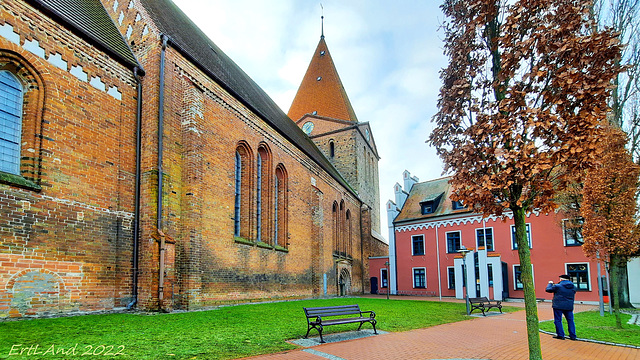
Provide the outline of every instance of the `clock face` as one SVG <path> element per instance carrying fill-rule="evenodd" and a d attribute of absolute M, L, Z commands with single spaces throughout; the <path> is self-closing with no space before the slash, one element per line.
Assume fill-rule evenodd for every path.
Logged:
<path fill-rule="evenodd" d="M 310 121 L 308 121 L 302 126 L 302 130 L 308 135 L 313 131 L 314 127 L 314 123 Z"/>

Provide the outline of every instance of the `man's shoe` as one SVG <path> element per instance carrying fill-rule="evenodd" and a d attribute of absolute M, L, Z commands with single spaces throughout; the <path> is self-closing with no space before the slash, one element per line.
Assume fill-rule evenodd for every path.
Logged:
<path fill-rule="evenodd" d="M 577 341 L 577 338 L 570 338 L 570 340 L 575 341 Z"/>
<path fill-rule="evenodd" d="M 565 340 L 565 338 L 563 337 L 557 336 L 553 336 L 554 339 Z"/>

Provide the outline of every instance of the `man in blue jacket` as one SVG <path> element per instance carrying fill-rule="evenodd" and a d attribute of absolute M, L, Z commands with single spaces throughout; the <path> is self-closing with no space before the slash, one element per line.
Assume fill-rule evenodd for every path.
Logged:
<path fill-rule="evenodd" d="M 553 337 L 564 341 L 565 335 L 562 323 L 562 316 L 564 315 L 568 324 L 569 338 L 572 340 L 576 340 L 576 333 L 573 313 L 576 288 L 570 280 L 569 276 L 564 274 L 559 276 L 560 280 L 559 284 L 555 284 L 550 280 L 546 288 L 546 292 L 553 293 L 552 307 L 554 312 L 554 322 L 557 335 Z"/>

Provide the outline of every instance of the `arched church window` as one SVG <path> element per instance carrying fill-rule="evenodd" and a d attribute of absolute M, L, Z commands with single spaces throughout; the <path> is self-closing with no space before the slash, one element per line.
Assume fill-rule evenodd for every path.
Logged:
<path fill-rule="evenodd" d="M 20 155 L 22 128 L 22 118 L 23 90 L 22 85 L 18 79 L 9 71 L 3 70 L 0 73 L 0 171 L 16 175 L 20 175 Z"/>
<path fill-rule="evenodd" d="M 271 178 L 272 174 L 271 159 L 271 154 L 268 147 L 263 144 L 258 148 L 257 167 L 256 171 L 257 175 L 256 200 L 256 241 L 271 244 L 272 240 L 272 234 L 270 222 L 271 216 L 272 204 L 271 200 L 272 196 Z"/>
<path fill-rule="evenodd" d="M 287 179 L 287 173 L 285 168 L 281 163 L 276 167 L 275 176 L 275 183 L 274 192 L 275 196 L 274 227 L 275 231 L 274 238 L 274 245 L 286 248 L 288 247 L 288 207 L 287 186 L 288 188 Z"/>
<path fill-rule="evenodd" d="M 235 158 L 235 186 L 234 209 L 234 236 L 241 237 L 247 239 L 251 238 L 251 196 L 252 182 L 251 149 L 246 143 L 242 142 L 236 147 Z"/>
<path fill-rule="evenodd" d="M 40 75 L 26 59 L 17 54 L 0 49 L 0 174 L 0 182 L 11 185 L 37 191 L 41 190 L 40 184 L 42 173 L 41 169 L 43 132 L 42 128 L 44 124 L 42 119 L 45 99 L 44 83 Z M 28 148 L 29 154 L 24 153 Z"/>

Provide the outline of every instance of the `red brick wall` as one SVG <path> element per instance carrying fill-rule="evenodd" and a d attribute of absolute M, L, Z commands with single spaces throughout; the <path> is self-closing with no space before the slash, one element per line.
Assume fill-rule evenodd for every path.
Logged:
<path fill-rule="evenodd" d="M 361 202 L 282 136 L 169 46 L 166 52 L 163 151 L 162 231 L 166 232 L 163 307 L 191 309 L 219 303 L 257 299 L 323 295 L 325 285 L 330 296 L 338 293 L 338 272 L 347 273 L 350 294 L 366 291 L 366 256 L 382 249 L 378 241 L 370 237 L 370 214 L 361 212 Z M 0 185 L 0 317 L 41 315 L 52 313 L 120 308 L 131 302 L 135 155 L 136 85 L 131 71 L 21 1 L 7 1 L 0 4 L 0 25 L 9 24 L 19 39 L 19 45 L 0 36 L 0 65 L 12 61 L 24 64 L 35 84 L 30 88 L 24 118 L 26 138 L 23 163 L 23 176 L 37 186 L 30 188 L 4 180 Z M 158 309 L 160 245 L 157 240 L 158 120 L 160 45 L 159 33 L 138 2 L 130 10 L 124 2 L 114 11 L 112 1 L 103 2 L 123 32 L 131 25 L 134 30 L 129 40 L 146 73 L 143 79 L 142 160 L 138 305 L 141 309 Z M 287 171 L 287 243 L 274 247 L 272 241 L 256 242 L 255 190 L 250 196 L 250 228 L 242 238 L 234 238 L 234 152 L 240 142 L 251 149 L 253 169 L 260 146 L 270 151 L 270 176 L 278 165 Z M 342 202 L 351 215 L 350 229 L 353 239 L 352 253 L 342 258 L 334 257 L 332 204 Z M 99 90 L 70 71 L 80 65 L 89 80 L 99 77 L 105 88 Z M 37 40 L 43 56 L 24 50 L 25 41 Z M 68 63 L 66 71 L 50 63 L 55 53 Z M 265 207 L 265 219 L 274 218 L 271 207 Z M 118 18 L 121 10 L 125 15 L 121 26 Z M 264 198 L 272 203 L 273 191 Z M 255 170 L 250 184 L 256 185 Z"/>
<path fill-rule="evenodd" d="M 337 293 L 337 265 L 334 260 L 331 215 L 333 202 L 343 200 L 352 217 L 353 253 L 347 267 L 351 273 L 351 291 L 362 293 L 362 271 L 360 231 L 360 203 L 299 150 L 204 75 L 170 46 L 167 50 L 164 126 L 164 161 L 165 182 L 163 220 L 165 232 L 176 239 L 174 273 L 173 284 L 174 306 L 191 308 L 229 301 L 263 298 L 309 296 L 322 291 L 326 272 L 328 293 Z M 277 164 L 284 166 L 288 175 L 288 244 L 285 249 L 274 248 L 272 239 L 263 232 L 263 246 L 256 243 L 255 209 L 248 238 L 237 240 L 233 235 L 235 160 L 235 151 L 239 143 L 247 144 L 253 157 L 253 183 L 257 183 L 255 171 L 259 147 L 269 148 L 272 175 Z M 143 241 L 144 265 L 141 279 L 145 293 L 140 300 L 144 307 L 154 308 L 157 288 L 157 243 Z M 145 183 L 145 218 L 155 217 L 155 206 L 151 205 L 156 183 Z M 159 65 L 158 58 L 149 57 L 145 65 L 145 86 Z M 157 114 L 145 110 L 145 126 L 151 134 L 157 122 Z M 156 165 L 147 153 L 145 173 L 153 173 Z M 155 230 L 150 224 L 142 238 Z M 154 101 L 145 99 L 145 104 L 152 106 Z M 256 204 L 255 191 L 251 203 Z M 264 199 L 274 199 L 272 194 Z"/>
<path fill-rule="evenodd" d="M 134 198 L 135 86 L 131 71 L 34 9 L 19 1 L 4 1 L 0 6 L 0 26 L 9 24 L 18 40 L 18 44 L 0 36 L 0 67 L 23 66 L 21 78 L 26 87 L 26 100 L 23 121 L 22 175 L 28 180 L 40 186 L 41 190 L 25 187 L 5 179 L 0 186 L 0 317 L 35 315 L 65 311 L 89 311 L 121 307 L 131 300 L 132 215 Z M 70 69 L 80 65 L 90 81 L 97 76 L 104 85 L 103 91 L 71 74 Z M 49 60 L 55 55 L 68 62 L 65 70 L 53 65 Z M 37 55 L 23 48 L 33 41 L 37 41 L 42 53 Z M 115 88 L 120 94 L 110 93 Z"/>

